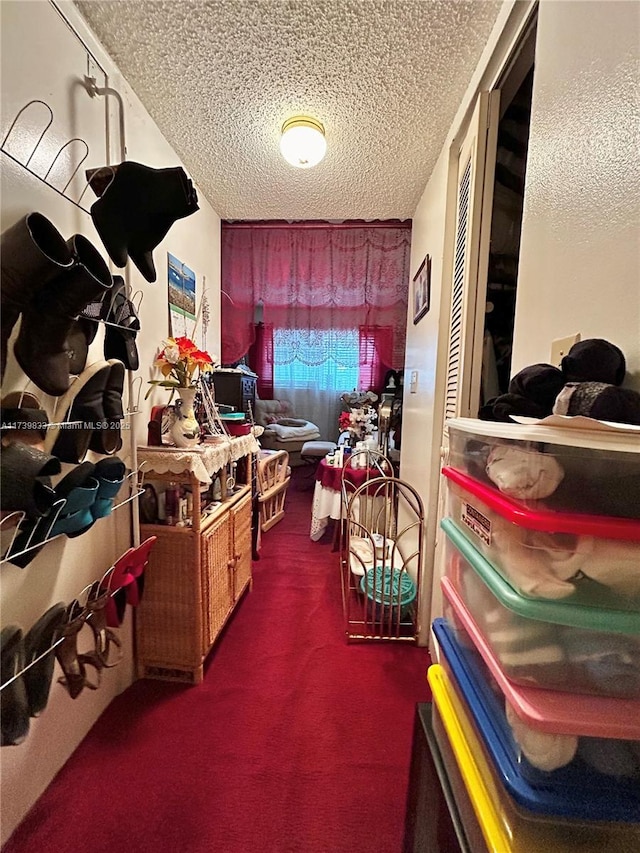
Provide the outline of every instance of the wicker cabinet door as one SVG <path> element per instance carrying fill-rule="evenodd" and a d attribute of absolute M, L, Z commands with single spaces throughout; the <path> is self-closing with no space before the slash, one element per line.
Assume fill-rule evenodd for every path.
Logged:
<path fill-rule="evenodd" d="M 234 565 L 232 574 L 233 580 L 233 602 L 235 603 L 240 596 L 251 579 L 252 535 L 251 525 L 252 517 L 251 506 L 252 502 L 251 495 L 247 493 L 231 511 L 233 530 L 233 551 L 231 555 Z"/>
<path fill-rule="evenodd" d="M 137 654 L 145 675 L 157 668 L 174 668 L 194 669 L 202 665 L 201 649 L 204 626 L 202 620 L 202 591 L 197 557 L 198 539 L 194 532 L 172 528 L 162 529 L 153 527 L 153 535 L 157 535 L 157 542 L 151 552 L 145 574 L 144 596 L 137 610 L 136 628 L 137 640 Z M 150 535 L 144 525 L 141 530 L 143 536 Z"/>
<path fill-rule="evenodd" d="M 231 609 L 233 600 L 233 592 L 230 580 L 230 565 L 232 561 L 231 536 L 232 530 L 230 513 L 226 513 L 201 534 L 201 559 L 203 594 L 202 598 L 203 604 L 204 645 L 202 651 L 203 655 L 207 653 L 223 625 Z"/>

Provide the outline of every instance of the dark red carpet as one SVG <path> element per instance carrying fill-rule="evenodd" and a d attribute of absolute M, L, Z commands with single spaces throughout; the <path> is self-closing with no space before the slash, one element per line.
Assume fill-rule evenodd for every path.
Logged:
<path fill-rule="evenodd" d="M 261 559 L 254 564 L 254 584 L 210 656 L 203 684 L 194 688 L 145 680 L 136 683 L 112 703 L 4 847 L 4 853 L 115 853 L 177 853 L 400 853 L 415 703 L 429 700 L 426 672 L 429 661 L 426 649 L 394 644 L 347 644 L 343 635 L 338 556 L 331 548 L 331 538 L 314 544 L 309 538 L 311 492 L 308 469 L 297 469 L 290 485 L 285 518 L 263 536 Z"/>

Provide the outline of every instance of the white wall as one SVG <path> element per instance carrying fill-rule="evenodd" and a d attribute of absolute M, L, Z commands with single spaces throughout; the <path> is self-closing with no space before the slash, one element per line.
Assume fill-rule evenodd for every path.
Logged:
<path fill-rule="evenodd" d="M 551 340 L 580 332 L 583 338 L 602 337 L 618 345 L 627 357 L 628 375 L 624 385 L 640 390 L 640 160 L 640 134 L 638 121 L 640 5 L 636 2 L 543 2 L 540 8 L 516 314 L 512 372 L 532 363 L 549 361 Z"/>
<path fill-rule="evenodd" d="M 412 277 L 418 269 L 426 254 L 431 254 L 431 309 L 417 324 L 413 325 L 413 300 L 409 298 L 409 308 L 405 362 L 401 462 L 400 476 L 415 487 L 424 502 L 426 515 L 423 570 L 424 574 L 421 584 L 421 634 L 424 641 L 430 622 L 430 595 L 436 534 L 436 513 L 431 510 L 431 500 L 437 493 L 440 463 L 440 440 L 443 415 L 443 397 L 436 395 L 438 365 L 446 354 L 442 349 L 447 346 L 447 311 L 440 308 L 449 298 L 449 290 L 445 283 L 443 295 L 443 275 L 445 231 L 444 201 L 447 191 L 448 169 L 448 154 L 441 154 L 413 220 L 411 259 Z M 417 373 L 416 393 L 410 391 L 411 375 Z"/>
<path fill-rule="evenodd" d="M 519 274 L 512 374 L 529 364 L 549 361 L 551 340 L 579 331 L 583 337 L 603 337 L 619 345 L 626 355 L 628 366 L 627 387 L 640 387 L 640 248 L 637 199 L 639 186 L 637 112 L 639 4 L 622 2 L 564 2 L 541 0 L 539 8 L 531 126 Z M 427 507 L 428 524 L 422 609 L 422 640 L 426 641 L 431 619 L 440 613 L 439 559 L 435 556 L 438 484 L 450 293 L 451 251 L 455 197 L 447 204 L 450 151 L 455 139 L 463 130 L 478 92 L 493 88 L 531 10 L 532 3 L 505 4 L 454 121 L 436 167 L 414 214 L 411 269 L 414 274 L 427 252 L 433 255 L 431 312 L 415 327 L 408 317 L 403 423 L 401 475 L 418 489 Z M 410 376 L 418 370 L 417 394 L 409 394 Z"/>
<path fill-rule="evenodd" d="M 42 99 L 54 110 L 54 121 L 31 164 L 34 170 L 43 175 L 59 147 L 70 137 L 78 136 L 88 141 L 90 154 L 82 168 L 103 166 L 110 150 L 112 163 L 120 162 L 117 107 L 114 99 L 90 98 L 82 84 L 88 68 L 104 83 L 95 64 L 51 3 L 39 2 L 3 2 L 0 7 L 2 19 L 2 139 L 19 108 L 32 99 Z M 30 734 L 22 745 L 2 748 L 2 838 L 3 842 L 112 699 L 132 682 L 132 618 L 130 612 L 119 632 L 126 655 L 121 665 L 104 671 L 98 691 L 85 690 L 74 701 L 56 681 L 61 672 L 57 665 L 48 705 L 41 717 L 31 720 Z M 2 626 L 15 623 L 27 630 L 52 603 L 72 600 L 86 584 L 98 578 L 131 543 L 131 506 L 121 508 L 80 538 L 69 540 L 64 537 L 49 543 L 24 571 L 6 562 L 0 569 Z M 113 271 L 125 275 L 134 290 L 142 289 L 144 296 L 140 314 L 142 331 L 137 335 L 143 398 L 158 343 L 167 335 L 167 250 L 195 270 L 199 296 L 205 275 L 212 317 L 207 343 L 210 352 L 219 353 L 220 219 L 200 193 L 200 211 L 174 224 L 163 242 L 154 252 L 158 281 L 147 283 L 134 267 Z M 48 217 L 65 237 L 82 232 L 108 259 L 89 215 L 2 154 L 1 226 L 3 231 L 27 213 L 36 210 Z M 140 103 L 90 33 L 72 3 L 59 5 L 124 99 L 127 158 L 157 168 L 180 165 L 180 161 Z M 129 454 L 132 443 L 145 443 L 148 415 L 152 402 L 165 402 L 167 392 L 157 391 L 127 423 L 133 432 L 124 432 L 125 445 L 120 455 Z M 1 393 L 25 386 L 25 378 L 11 357 Z M 89 362 L 102 358 L 102 329 L 90 350 Z M 22 140 L 32 139 L 37 118 L 31 118 Z M 52 399 L 31 388 L 51 411 Z M 84 179 L 81 174 L 70 189 L 80 193 Z M 89 190 L 82 202 L 90 206 L 93 194 Z M 195 340 L 202 345 L 200 330 Z"/>

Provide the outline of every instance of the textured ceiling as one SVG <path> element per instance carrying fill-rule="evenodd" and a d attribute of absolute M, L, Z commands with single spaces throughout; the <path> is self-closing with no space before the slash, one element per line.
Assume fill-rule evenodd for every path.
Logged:
<path fill-rule="evenodd" d="M 229 0 L 158 2 L 154 0 L 76 0 L 76 5 L 150 113 L 218 214 L 226 219 L 383 219 L 412 217 L 502 3 L 485 0 Z M 286 119 L 303 112 L 324 122 L 328 147 L 326 158 L 313 169 L 303 171 L 287 165 L 279 153 L 280 128 Z"/>

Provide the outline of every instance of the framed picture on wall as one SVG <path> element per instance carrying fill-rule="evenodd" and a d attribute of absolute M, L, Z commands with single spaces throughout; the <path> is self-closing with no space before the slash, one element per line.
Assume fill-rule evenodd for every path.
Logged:
<path fill-rule="evenodd" d="M 167 253 L 168 269 L 168 297 L 169 319 L 169 335 L 173 337 L 192 337 L 194 333 L 194 326 L 196 318 L 196 277 L 194 272 L 185 264 L 170 253 Z"/>
<path fill-rule="evenodd" d="M 431 266 L 431 259 L 430 255 L 426 255 L 413 279 L 413 289 L 412 293 L 414 313 L 413 320 L 414 326 L 429 311 L 430 305 L 430 288 Z"/>

